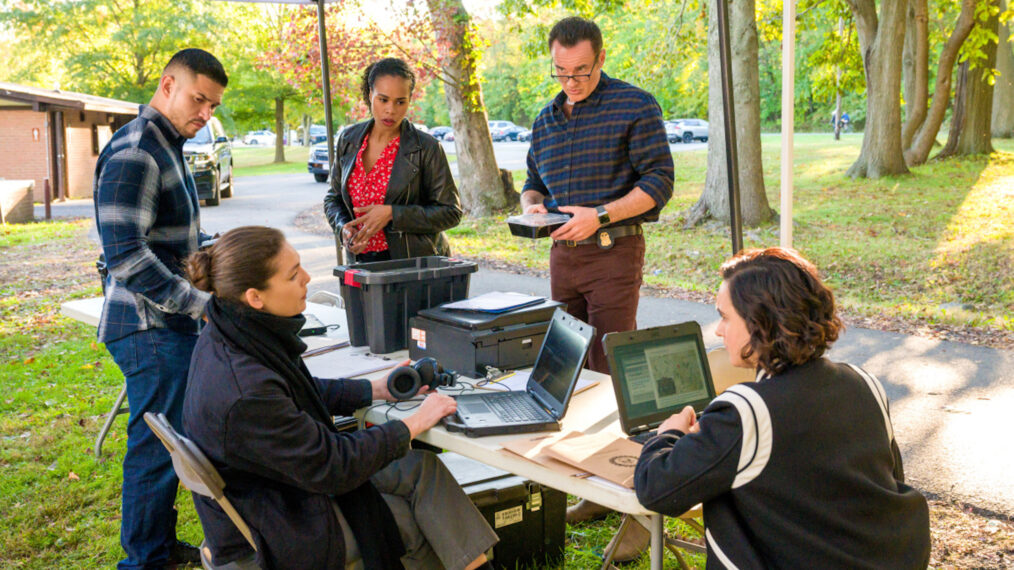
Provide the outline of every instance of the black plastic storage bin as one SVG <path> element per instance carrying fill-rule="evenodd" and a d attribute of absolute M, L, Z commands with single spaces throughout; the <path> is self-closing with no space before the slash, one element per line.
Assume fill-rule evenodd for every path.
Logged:
<path fill-rule="evenodd" d="M 336 266 L 333 274 L 341 280 L 340 292 L 344 300 L 351 346 L 368 346 L 373 353 L 387 353 L 408 348 L 408 320 L 422 310 L 442 304 L 467 298 L 470 274 L 478 270 L 476 263 L 439 256 L 430 256 L 417 258 Z"/>
<path fill-rule="evenodd" d="M 493 548 L 490 563 L 498 570 L 535 569 L 562 564 L 565 541 L 566 494 L 561 491 L 540 485 L 524 478 L 454 453 L 446 452 L 438 455 L 500 539 Z"/>

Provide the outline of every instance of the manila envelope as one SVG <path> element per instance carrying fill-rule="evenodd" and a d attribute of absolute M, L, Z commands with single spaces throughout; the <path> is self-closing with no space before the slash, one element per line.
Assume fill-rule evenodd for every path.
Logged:
<path fill-rule="evenodd" d="M 546 447 L 545 453 L 578 468 L 628 488 L 634 488 L 634 471 L 642 449 L 642 445 L 608 432 L 600 433 L 562 439 Z"/>
<path fill-rule="evenodd" d="M 522 438 L 509 441 L 502 444 L 504 450 L 521 456 L 534 462 L 547 467 L 559 473 L 574 477 L 582 478 L 591 476 L 592 474 L 572 466 L 546 454 L 545 450 L 547 446 L 564 439 L 583 436 L 580 432 L 567 432 L 562 434 L 544 435 Z"/>

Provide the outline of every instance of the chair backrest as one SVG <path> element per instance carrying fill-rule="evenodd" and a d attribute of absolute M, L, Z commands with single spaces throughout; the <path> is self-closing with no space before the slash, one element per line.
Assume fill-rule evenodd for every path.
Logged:
<path fill-rule="evenodd" d="M 755 381 L 755 371 L 745 368 L 734 367 L 729 360 L 728 351 L 724 348 L 719 348 L 711 351 L 707 354 L 715 389 L 716 395 L 720 394 L 731 386 L 740 383 Z"/>
<path fill-rule="evenodd" d="M 257 547 L 248 526 L 224 494 L 225 482 L 212 464 L 195 443 L 174 430 L 163 413 L 155 414 L 147 411 L 144 415 L 144 420 L 169 451 L 175 471 L 180 480 L 188 489 L 200 495 L 213 498 L 226 513 L 241 533 L 256 551 Z"/>

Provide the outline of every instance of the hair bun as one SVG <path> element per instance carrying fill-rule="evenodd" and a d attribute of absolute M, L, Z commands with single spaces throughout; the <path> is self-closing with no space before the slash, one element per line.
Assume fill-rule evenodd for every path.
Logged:
<path fill-rule="evenodd" d="M 186 263 L 185 272 L 188 279 L 197 289 L 208 292 L 213 292 L 212 273 L 212 268 L 213 260 L 212 256 L 208 250 L 199 250 L 189 256 Z"/>

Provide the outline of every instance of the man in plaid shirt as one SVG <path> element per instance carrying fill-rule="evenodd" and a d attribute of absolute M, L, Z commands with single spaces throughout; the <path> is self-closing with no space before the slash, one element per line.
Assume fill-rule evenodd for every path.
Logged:
<path fill-rule="evenodd" d="M 200 232 L 199 202 L 194 181 L 184 159 L 182 148 L 209 120 L 221 101 L 228 79 L 220 62 L 211 54 L 199 49 L 186 49 L 176 53 L 165 68 L 149 105 L 141 105 L 138 117 L 117 131 L 100 155 L 96 168 L 94 195 L 96 223 L 107 264 L 106 297 L 97 334 L 125 376 L 130 410 L 127 446 L 123 464 L 121 543 L 128 556 L 118 564 L 119 569 L 156 568 L 201 561 L 196 548 L 176 539 L 174 503 L 178 485 L 169 454 L 142 419 L 145 412 L 164 413 L 174 427 L 181 431 L 181 418 L 188 368 L 208 294 L 193 287 L 182 275 L 184 261 L 208 236 Z"/>

